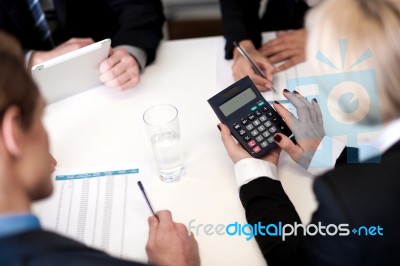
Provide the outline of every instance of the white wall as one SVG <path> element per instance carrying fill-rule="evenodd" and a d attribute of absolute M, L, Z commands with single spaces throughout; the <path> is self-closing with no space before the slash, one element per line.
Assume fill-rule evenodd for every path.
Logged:
<path fill-rule="evenodd" d="M 220 18 L 220 9 L 218 0 L 162 0 L 167 18 L 176 20 L 197 19 L 216 19 Z"/>

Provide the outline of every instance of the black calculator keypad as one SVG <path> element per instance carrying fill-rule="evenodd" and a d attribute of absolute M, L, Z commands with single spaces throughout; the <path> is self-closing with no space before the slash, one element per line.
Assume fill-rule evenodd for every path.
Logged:
<path fill-rule="evenodd" d="M 267 111 L 266 113 L 267 117 L 271 118 L 272 116 L 273 118 L 273 114 L 274 115 L 272 111 Z"/>
<path fill-rule="evenodd" d="M 221 122 L 229 126 L 231 133 L 236 139 L 246 150 L 252 157 L 259 158 L 263 156 L 275 148 L 277 145 L 274 140 L 275 133 L 282 133 L 289 137 L 292 137 L 292 133 L 287 126 L 285 122 L 281 117 L 263 96 L 252 81 L 248 75 L 210 98 L 208 102 Z"/>
<path fill-rule="evenodd" d="M 239 135 L 242 136 L 244 136 L 246 133 L 246 131 L 242 129 L 239 131 Z"/>
<path fill-rule="evenodd" d="M 233 126 L 234 129 L 236 130 L 240 130 L 241 128 L 240 124 L 235 123 Z"/>
<path fill-rule="evenodd" d="M 262 150 L 275 143 L 273 136 L 279 132 L 289 136 L 291 135 L 291 131 L 283 121 L 276 113 L 273 109 L 266 106 L 264 106 L 253 112 L 248 114 L 246 118 L 241 119 L 240 123 L 235 123 L 232 125 L 234 129 L 238 131 L 239 134 L 247 144 L 247 148 L 256 154 L 262 151 Z"/>
<path fill-rule="evenodd" d="M 286 135 L 291 134 L 291 132 L 289 128 L 281 122 L 279 122 L 278 124 L 277 122 L 277 127 L 282 133 Z"/>
<path fill-rule="evenodd" d="M 259 119 L 261 122 L 265 122 L 267 119 L 268 118 L 264 115 L 263 115 L 259 117 Z"/>

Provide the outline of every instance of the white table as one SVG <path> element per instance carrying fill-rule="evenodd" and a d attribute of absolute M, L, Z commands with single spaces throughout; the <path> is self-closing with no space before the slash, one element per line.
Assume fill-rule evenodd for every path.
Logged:
<path fill-rule="evenodd" d="M 156 210 L 167 209 L 172 211 L 175 220 L 187 225 L 190 220 L 195 219 L 195 224 L 228 224 L 233 222 L 246 223 L 244 211 L 239 200 L 232 164 L 222 144 L 217 126 L 218 120 L 206 100 L 216 93 L 217 55 L 223 53 L 216 50 L 221 48 L 222 37 L 205 38 L 173 41 L 166 41 L 161 44 L 156 62 L 144 71 L 139 87 L 121 93 L 105 87 L 99 87 L 48 106 L 45 115 L 45 124 L 49 133 L 52 154 L 57 158 L 60 167 L 82 167 L 142 160 L 153 161 L 153 155 L 141 116 L 146 108 L 157 103 L 170 103 L 178 107 L 183 144 L 186 160 L 187 173 L 181 182 L 174 184 L 165 184 L 160 181 L 154 168 L 150 177 L 152 186 L 150 196 Z M 197 236 L 203 265 L 266 265 L 255 241 L 246 241 L 243 236 L 208 236 L 203 233 Z M 282 155 L 279 172 L 285 189 L 296 207 L 303 221 L 307 223 L 316 204 L 311 188 L 312 178 L 303 170 L 298 167 L 286 156 Z M 281 80 L 288 74 L 281 74 Z"/>

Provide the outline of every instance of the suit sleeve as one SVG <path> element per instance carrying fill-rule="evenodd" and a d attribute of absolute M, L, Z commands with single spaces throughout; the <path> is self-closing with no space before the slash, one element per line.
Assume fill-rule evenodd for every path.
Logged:
<path fill-rule="evenodd" d="M 117 17 L 120 26 L 117 32 L 113 37 L 113 46 L 124 45 L 131 45 L 143 49 L 147 56 L 147 65 L 155 61 L 156 51 L 163 36 L 163 25 L 165 21 L 162 4 L 160 0 L 108 0 Z"/>
<path fill-rule="evenodd" d="M 230 60 L 233 56 L 233 41 L 240 41 L 246 39 L 250 39 L 258 49 L 261 45 L 261 31 L 259 15 L 260 4 L 260 0 L 252 0 L 248 1 L 240 0 L 220 0 L 220 4 L 222 16 L 223 32 L 226 41 L 225 50 L 225 58 Z"/>
<path fill-rule="evenodd" d="M 264 225 L 271 224 L 277 224 L 280 222 L 287 224 L 301 223 L 300 218 L 294 206 L 286 194 L 280 182 L 266 177 L 262 177 L 252 181 L 247 184 L 242 186 L 240 190 L 240 199 L 245 210 L 248 224 L 256 224 L 259 222 Z M 297 252 L 298 243 L 299 239 L 294 237 L 287 237 L 284 242 L 280 236 L 263 236 L 257 235 L 256 240 L 269 266 L 278 265 L 298 265 L 297 260 L 298 257 Z"/>
<path fill-rule="evenodd" d="M 317 178 L 314 184 L 314 191 L 319 205 L 317 209 L 313 214 L 310 224 L 326 226 L 322 230 L 322 234 L 318 234 L 311 236 L 302 237 L 298 244 L 299 258 L 303 265 L 317 266 L 320 265 L 363 265 L 359 260 L 363 256 L 359 254 L 359 249 L 362 245 L 358 243 L 356 238 L 351 232 L 351 224 L 349 224 L 349 208 L 346 207 L 346 202 L 341 192 L 343 189 L 338 186 L 341 183 L 334 181 L 341 177 L 338 176 L 347 172 L 342 170 L 338 172 L 334 170 L 329 172 L 323 176 Z M 331 234 L 337 230 L 336 234 L 332 235 L 327 235 L 328 227 Z M 346 179 L 350 177 L 345 176 Z"/>
<path fill-rule="evenodd" d="M 336 171 L 331 171 L 324 176 L 317 178 L 314 184 L 314 189 L 319 205 L 312 217 L 311 223 L 314 227 L 310 232 L 315 232 L 315 226 L 322 226 L 321 233 L 311 236 L 310 234 L 304 235 L 304 231 L 298 230 L 296 236 L 288 236 L 284 242 L 280 236 L 262 236 L 258 234 L 255 237 L 263 255 L 269 266 L 280 265 L 359 265 L 357 261 L 358 253 L 357 249 L 360 245 L 356 243 L 350 233 L 350 227 L 345 225 L 339 227 L 340 224 L 348 224 L 347 212 L 345 208 L 341 203 L 340 189 L 336 188 L 334 180 L 337 178 Z M 301 223 L 300 219 L 293 205 L 284 190 L 280 182 L 266 177 L 260 177 L 241 187 L 240 192 L 240 198 L 246 213 L 246 219 L 249 224 L 257 224 L 259 221 L 263 225 L 283 223 L 292 225 Z M 336 235 L 327 235 L 326 227 L 331 224 L 337 227 L 330 227 L 329 232 L 337 231 Z M 347 236 L 339 235 L 339 233 L 345 234 Z M 344 258 L 342 254 L 348 254 Z M 307 228 L 308 225 L 303 225 Z"/>
<path fill-rule="evenodd" d="M 341 165 L 351 163 L 359 163 L 359 151 L 357 148 L 349 147 L 345 147 L 345 148 L 337 159 L 336 162 L 335 167 Z"/>

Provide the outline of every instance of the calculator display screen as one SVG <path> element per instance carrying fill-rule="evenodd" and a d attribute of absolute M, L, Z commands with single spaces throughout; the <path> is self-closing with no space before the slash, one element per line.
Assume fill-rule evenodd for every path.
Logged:
<path fill-rule="evenodd" d="M 256 94 L 253 92 L 251 88 L 247 89 L 228 101 L 223 104 L 219 107 L 222 112 L 225 116 L 228 116 L 248 103 L 256 98 Z"/>

